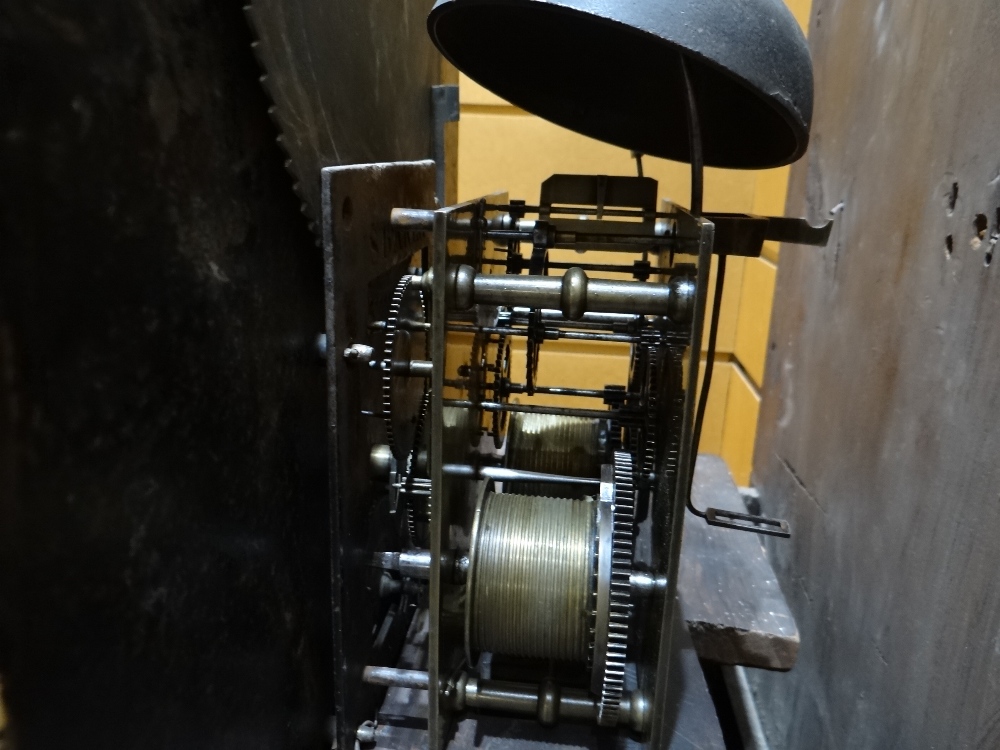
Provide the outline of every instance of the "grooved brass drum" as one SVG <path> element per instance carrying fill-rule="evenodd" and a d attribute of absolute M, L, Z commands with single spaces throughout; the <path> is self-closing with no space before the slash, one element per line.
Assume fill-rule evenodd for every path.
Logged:
<path fill-rule="evenodd" d="M 469 655 L 482 651 L 514 656 L 576 661 L 587 661 L 592 648 L 595 587 L 596 533 L 596 501 L 496 493 L 487 493 L 476 513 L 467 586 L 466 644 Z"/>
<path fill-rule="evenodd" d="M 600 426 L 597 419 L 528 412 L 511 414 L 505 460 L 508 468 L 580 477 L 599 478 L 601 473 Z M 526 494 L 562 497 L 582 497 L 585 491 L 576 486 L 545 483 L 522 483 L 517 487 Z"/>

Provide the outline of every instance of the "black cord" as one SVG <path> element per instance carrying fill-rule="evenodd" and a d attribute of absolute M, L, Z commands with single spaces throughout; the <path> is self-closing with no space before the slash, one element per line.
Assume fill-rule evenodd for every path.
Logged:
<path fill-rule="evenodd" d="M 711 323 L 702 388 L 699 398 L 693 431 L 693 450 L 696 458 L 701 435 L 712 380 L 722 300 L 727 257 L 720 254 L 718 262 Z M 705 513 L 694 506 L 691 494 L 691 487 L 689 484 L 687 505 L 690 511 L 701 517 L 705 517 Z M 693 470 L 689 481 L 693 484 Z"/>
<path fill-rule="evenodd" d="M 692 435 L 692 468 L 687 489 L 687 507 L 689 511 L 703 518 L 707 515 L 694 506 L 691 492 L 694 474 L 693 464 L 696 459 L 713 375 L 726 265 L 726 255 L 719 256 L 704 376 L 696 412 Z M 691 165 L 691 213 L 697 217 L 701 216 L 703 209 L 704 175 L 703 149 L 696 101 L 693 87 L 683 55 L 681 55 L 680 63 L 686 85 L 689 138 L 689 153 Z M 691 356 L 700 356 L 700 352 L 693 352 Z M 696 389 L 697 383 L 690 386 Z"/>
<path fill-rule="evenodd" d="M 700 128 L 699 116 L 693 87 L 684 57 L 681 53 L 680 63 L 686 85 L 689 141 L 689 154 L 691 166 L 691 201 L 690 212 L 696 217 L 701 216 L 703 209 L 704 175 L 703 147 Z"/>
<path fill-rule="evenodd" d="M 637 176 L 641 178 L 644 177 L 642 158 L 643 158 L 643 154 L 638 151 L 632 151 L 630 155 L 636 160 Z"/>

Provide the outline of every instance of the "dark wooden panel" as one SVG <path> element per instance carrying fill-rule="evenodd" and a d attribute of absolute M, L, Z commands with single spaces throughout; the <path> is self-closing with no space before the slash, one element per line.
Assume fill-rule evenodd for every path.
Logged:
<path fill-rule="evenodd" d="M 325 743 L 332 702 L 324 413 L 326 372 L 311 346 L 323 326 L 322 260 L 290 190 L 252 53 L 249 29 L 239 5 L 198 0 L 70 3 L 6 2 L 0 14 L 0 392 L 0 661 L 12 748 L 315 747 Z"/>
<path fill-rule="evenodd" d="M 758 534 L 713 526 L 691 513 L 686 513 L 678 586 L 678 596 L 692 641 L 701 658 L 725 664 L 735 664 L 786 671 L 794 665 L 799 647 L 799 633 Z M 744 513 L 748 512 L 725 463 L 719 456 L 701 454 L 696 463 L 692 495 L 695 505 L 701 508 L 712 507 Z"/>
<path fill-rule="evenodd" d="M 799 665 L 788 675 L 757 674 L 752 678 L 773 748 L 996 748 L 1000 744 L 1000 591 L 995 582 L 1000 559 L 1000 400 L 1000 258 L 988 266 L 986 251 L 1000 216 L 1000 95 L 1000 7 L 995 2 L 893 3 L 875 0 L 816 0 L 810 37 L 816 64 L 817 109 L 811 152 L 794 170 L 788 213 L 822 219 L 835 212 L 838 223 L 825 251 L 785 247 L 780 263 L 755 467 L 765 512 L 791 520 L 793 540 L 767 544 L 802 633 Z M 974 225 L 977 213 L 988 222 L 982 241 Z"/>
<path fill-rule="evenodd" d="M 19 748 L 328 748 L 333 703 L 330 588 L 330 528 L 326 441 L 326 372 L 313 344 L 324 328 L 322 255 L 299 210 L 278 148 L 242 2 L 206 0 L 5 1 L 0 9 L 0 673 L 10 721 L 9 745 Z M 377 108 L 346 105 L 337 112 L 337 136 L 352 144 L 343 157 L 383 160 L 430 148 L 426 89 L 420 97 L 389 97 Z M 403 45 L 386 44 L 376 60 L 352 23 L 361 17 L 365 31 L 393 28 L 393 39 L 427 40 L 422 24 L 403 29 L 390 3 L 325 3 L 315 7 L 350 6 L 345 23 L 324 29 L 326 45 L 352 63 L 335 69 L 354 99 L 366 97 L 375 68 L 396 69 L 411 64 Z"/>

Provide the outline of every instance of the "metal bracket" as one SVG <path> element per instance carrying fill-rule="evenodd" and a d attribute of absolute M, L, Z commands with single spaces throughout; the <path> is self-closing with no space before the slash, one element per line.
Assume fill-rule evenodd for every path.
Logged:
<path fill-rule="evenodd" d="M 742 531 L 756 532 L 761 534 L 783 538 L 791 538 L 790 529 L 787 521 L 714 508 L 708 508 L 704 515 L 706 522 L 710 525 Z"/>
<path fill-rule="evenodd" d="M 390 497 L 371 478 L 371 461 L 359 460 L 358 445 L 378 444 L 386 440 L 383 427 L 364 416 L 360 406 L 381 401 L 380 378 L 365 377 L 355 358 L 344 356 L 344 351 L 358 345 L 373 346 L 383 337 L 379 329 L 368 329 L 373 310 L 384 309 L 413 255 L 428 243 L 425 233 L 417 231 L 395 232 L 388 225 L 392 207 L 401 205 L 428 208 L 433 204 L 434 163 L 429 161 L 333 166 L 322 171 L 322 188 L 328 381 L 328 449 L 330 475 L 332 552 L 331 571 L 332 639 L 338 748 L 353 748 L 355 727 L 374 716 L 383 697 L 380 688 L 356 684 L 356 676 L 365 665 L 393 663 L 406 635 L 410 610 L 387 617 L 379 591 L 381 575 L 365 564 L 373 551 L 401 549 L 406 539 L 405 519 L 390 507 Z"/>
<path fill-rule="evenodd" d="M 829 240 L 834 222 L 829 220 L 818 226 L 813 226 L 806 219 L 783 217 L 767 217 L 768 224 L 765 236 L 766 240 L 802 245 L 825 246 Z"/>
<path fill-rule="evenodd" d="M 781 217 L 763 217 L 746 214 L 716 213 L 706 213 L 705 217 L 715 225 L 714 254 L 750 257 L 758 257 L 761 253 L 764 240 L 803 245 L 826 246 L 832 231 L 833 221 L 828 221 L 818 226 L 813 226 L 806 219 Z"/>
<path fill-rule="evenodd" d="M 431 86 L 433 129 L 433 157 L 436 164 L 436 179 L 435 196 L 438 207 L 445 206 L 446 160 L 446 145 L 445 128 L 447 123 L 458 121 L 460 116 L 459 93 L 459 86 L 454 84 Z"/>

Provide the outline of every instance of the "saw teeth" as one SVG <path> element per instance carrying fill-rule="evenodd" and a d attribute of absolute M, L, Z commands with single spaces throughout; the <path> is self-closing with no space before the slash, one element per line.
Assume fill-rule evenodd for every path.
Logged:
<path fill-rule="evenodd" d="M 254 40 L 251 44 L 251 49 L 259 66 L 263 69 L 264 65 L 261 46 L 259 40 Z"/>
<path fill-rule="evenodd" d="M 271 88 L 271 82 L 263 57 L 263 48 L 259 39 L 254 39 L 251 43 L 251 49 L 259 65 L 264 72 L 259 77 L 259 81 L 271 103 L 267 110 L 272 122 L 278 131 L 276 141 L 287 158 L 284 163 L 285 168 L 292 178 L 293 183 L 292 187 L 296 195 L 302 202 L 300 208 L 301 213 L 309 220 L 308 225 L 309 229 L 317 239 L 317 244 L 320 244 L 319 226 L 311 207 L 304 199 L 299 176 L 294 168 L 294 164 L 287 146 L 278 112 L 275 95 Z M 260 34 L 252 3 L 242 7 L 254 35 L 259 38 Z"/>

